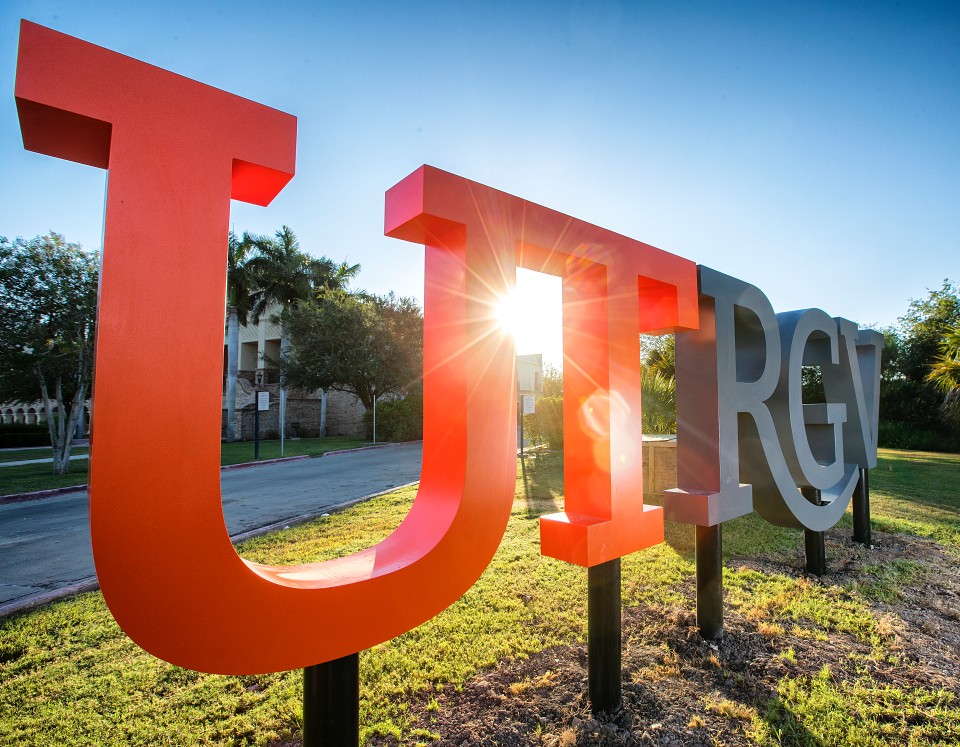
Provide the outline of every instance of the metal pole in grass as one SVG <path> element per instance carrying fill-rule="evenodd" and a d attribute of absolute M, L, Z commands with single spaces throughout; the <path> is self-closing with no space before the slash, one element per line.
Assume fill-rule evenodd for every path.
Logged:
<path fill-rule="evenodd" d="M 255 461 L 259 460 L 259 452 L 260 440 L 259 442 L 260 427 L 259 390 L 255 390 L 254 423 L 254 457 Z"/>
<path fill-rule="evenodd" d="M 355 653 L 332 661 L 303 668 L 303 720 L 302 747 L 357 747 L 359 743 L 359 654 Z"/>
<path fill-rule="evenodd" d="M 701 637 L 708 640 L 716 640 L 723 636 L 723 595 L 722 572 L 722 524 L 717 524 L 712 526 L 696 526 L 695 546 L 697 611 L 697 621 Z"/>
<path fill-rule="evenodd" d="M 865 468 L 859 468 L 859 479 L 852 498 L 853 523 L 854 528 L 852 540 L 867 547 L 872 547 L 869 495 L 869 483 L 868 476 L 869 470 Z"/>
<path fill-rule="evenodd" d="M 588 568 L 588 662 L 589 696 L 593 713 L 615 713 L 621 709 L 621 643 L 622 639 L 621 616 L 621 560 L 616 559 Z"/>
<path fill-rule="evenodd" d="M 824 532 L 804 529 L 804 541 L 807 572 L 817 576 L 826 575 L 825 538 Z M 802 487 L 800 491 L 808 501 L 817 506 L 822 505 L 820 491 L 810 487 Z"/>
<path fill-rule="evenodd" d="M 259 436 L 260 432 L 259 428 L 260 420 L 261 398 L 261 392 L 259 388 L 262 384 L 263 380 L 263 369 L 258 369 L 255 374 L 255 382 L 254 417 L 254 455 L 255 461 L 259 460 Z"/>

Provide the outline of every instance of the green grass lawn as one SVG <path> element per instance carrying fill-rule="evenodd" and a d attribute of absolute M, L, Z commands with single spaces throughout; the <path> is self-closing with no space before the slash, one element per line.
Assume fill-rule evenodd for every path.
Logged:
<path fill-rule="evenodd" d="M 51 463 L 6 467 L 0 466 L 0 496 L 57 488 L 86 485 L 88 478 L 88 460 L 71 460 L 71 472 L 66 475 L 53 475 Z M 308 438 L 284 441 L 284 456 L 320 456 L 329 451 L 371 445 L 368 441 L 344 436 L 335 436 L 326 438 Z M 243 442 L 223 443 L 221 447 L 221 466 L 254 461 L 254 442 Z M 48 449 L 0 451 L 0 462 L 50 457 L 52 451 Z M 260 460 L 273 459 L 281 456 L 279 439 L 260 442 Z M 86 446 L 72 449 L 72 454 L 88 453 Z"/>
<path fill-rule="evenodd" d="M 0 622 L 0 745 L 170 745 L 203 744 L 266 745 L 300 737 L 301 683 L 299 672 L 237 677 L 206 675 L 171 666 L 143 652 L 120 631 L 98 593 L 90 593 Z M 896 629 L 876 601 L 897 597 L 897 587 L 925 570 L 909 563 L 880 570 L 868 585 L 815 584 L 798 572 L 761 572 L 733 561 L 760 553 L 774 563 L 796 553 L 800 532 L 770 526 L 753 514 L 724 525 L 725 581 L 728 607 L 768 632 L 775 647 L 779 631 L 792 630 L 825 643 L 849 639 L 863 650 L 850 665 L 858 674 L 844 685 L 830 668 L 810 676 L 789 671 L 793 649 L 780 652 L 787 671 L 768 699 L 737 710 L 721 699 L 706 703 L 705 709 L 731 709 L 734 718 L 745 718 L 751 744 L 945 746 L 960 737 L 960 709 L 955 693 L 883 680 L 883 672 L 913 665 L 899 658 Z M 435 695 L 458 692 L 469 679 L 504 661 L 522 659 L 548 647 L 584 640 L 586 619 L 586 573 L 582 569 L 539 555 L 538 516 L 562 508 L 562 456 L 555 454 L 524 460 L 519 467 L 515 501 L 508 530 L 492 563 L 472 589 L 443 613 L 404 635 L 361 653 L 361 724 L 364 739 L 391 734 L 404 744 L 429 743 L 434 735 L 415 724 L 417 708 L 437 709 Z M 876 527 L 935 539 L 960 559 L 960 456 L 920 454 L 883 450 L 879 467 L 871 472 L 873 514 Z M 405 488 L 325 518 L 246 542 L 237 549 L 246 559 L 275 563 L 304 563 L 332 557 L 374 544 L 394 529 L 406 514 L 416 492 Z M 693 571 L 692 528 L 667 523 L 667 542 L 623 559 L 623 604 L 665 609 L 675 604 L 690 610 Z"/>
<path fill-rule="evenodd" d="M 52 448 L 48 447 L 42 447 L 38 448 L 18 449 L 6 449 L 0 450 L 0 463 L 5 462 L 40 459 L 52 457 Z M 88 447 L 77 446 L 72 448 L 71 454 L 74 455 L 88 454 Z"/>

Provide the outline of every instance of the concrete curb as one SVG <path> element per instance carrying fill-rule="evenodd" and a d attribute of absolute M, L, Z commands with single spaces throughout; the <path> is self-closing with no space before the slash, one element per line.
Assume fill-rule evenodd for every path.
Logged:
<path fill-rule="evenodd" d="M 418 485 L 419 481 L 412 482 L 328 506 L 319 511 L 298 515 L 257 528 L 232 535 L 231 542 L 235 544 L 279 530 L 289 528 L 374 498 L 394 492 L 398 490 Z M 26 612 L 56 601 L 82 593 L 98 590 L 99 586 L 96 576 L 83 579 L 65 587 L 32 595 L 0 605 L 0 619 L 16 614 Z M 298 459 L 302 457 L 293 457 L 289 459 Z"/>
<path fill-rule="evenodd" d="M 65 587 L 32 595 L 0 605 L 0 619 L 16 614 L 26 612 L 45 605 L 74 595 L 99 589 L 99 584 L 96 577 L 88 577 Z"/>
<path fill-rule="evenodd" d="M 226 471 L 256 467 L 268 464 L 274 464 L 288 462 L 299 461 L 312 458 L 308 455 L 300 455 L 298 456 L 284 457 L 272 459 L 249 462 L 245 462 L 229 465 L 225 465 L 220 468 L 221 472 Z"/>
<path fill-rule="evenodd" d="M 0 496 L 0 505 L 29 501 L 52 497 L 75 492 L 82 492 L 87 490 L 87 484 L 77 486 L 71 486 L 40 491 Z"/>
<path fill-rule="evenodd" d="M 422 439 L 404 442 L 392 442 L 348 449 L 334 450 L 328 451 L 320 456 L 327 456 L 345 454 L 386 448 L 397 447 L 410 444 L 422 443 Z"/>

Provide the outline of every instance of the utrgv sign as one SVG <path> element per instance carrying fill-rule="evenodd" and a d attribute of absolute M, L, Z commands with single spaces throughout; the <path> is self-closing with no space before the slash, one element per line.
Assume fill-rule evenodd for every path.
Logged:
<path fill-rule="evenodd" d="M 510 513 L 515 482 L 513 342 L 495 330 L 492 308 L 513 287 L 517 266 L 562 277 L 565 366 L 565 513 L 542 517 L 542 553 L 590 568 L 663 541 L 663 511 L 642 501 L 639 333 L 678 332 L 681 489 L 667 504 L 668 516 L 711 525 L 756 508 L 774 521 L 819 527 L 836 520 L 849 497 L 849 463 L 871 465 L 876 442 L 876 381 L 864 376 L 864 350 L 877 340 L 842 320 L 835 329 L 819 311 L 778 325 L 759 291 L 701 267 L 688 260 L 426 165 L 386 192 L 386 234 L 425 245 L 424 451 L 422 477 L 415 504 L 397 531 L 374 548 L 337 560 L 295 567 L 259 565 L 239 558 L 226 535 L 219 489 L 219 448 L 225 252 L 230 198 L 266 205 L 294 175 L 296 122 L 293 117 L 33 24 L 22 23 L 16 94 L 26 148 L 109 169 L 94 397 L 95 434 L 90 486 L 92 536 L 97 572 L 106 601 L 123 629 L 146 650 L 173 663 L 210 672 L 251 673 L 299 668 L 345 656 L 398 635 L 435 615 L 462 595 L 482 573 L 496 549 Z M 142 339 L 160 339 L 170 326 L 192 331 L 173 340 L 170 355 L 191 360 L 196 374 L 189 387 L 176 387 L 171 417 L 146 423 L 139 404 L 150 399 L 155 357 Z M 808 416 L 797 396 L 795 369 L 807 349 L 819 349 L 831 403 Z M 836 493 L 828 511 L 797 511 L 788 481 Z M 743 412 L 756 422 L 757 438 L 744 440 Z M 739 308 L 751 311 L 760 322 L 738 326 Z M 741 374 L 740 359 L 755 364 L 757 379 Z M 151 442 L 151 459 L 141 457 L 145 441 Z"/>
<path fill-rule="evenodd" d="M 700 270 L 700 330 L 677 335 L 678 487 L 666 497 L 667 518 L 707 527 L 756 510 L 767 520 L 778 525 L 821 531 L 834 525 L 842 516 L 859 477 L 859 471 L 876 465 L 880 362 L 883 336 L 844 319 L 832 319 L 818 308 L 775 314 L 768 300 L 758 288 L 701 265 Z M 802 403 L 802 374 L 804 365 L 820 366 L 827 401 L 824 405 Z M 822 505 L 816 505 L 798 492 L 798 486 L 820 490 Z"/>

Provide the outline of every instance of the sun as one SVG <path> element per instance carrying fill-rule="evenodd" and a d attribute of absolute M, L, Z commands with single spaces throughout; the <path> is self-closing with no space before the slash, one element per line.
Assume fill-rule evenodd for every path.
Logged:
<path fill-rule="evenodd" d="M 558 368 L 562 366 L 561 297 L 560 278 L 534 271 L 518 269 L 516 288 L 499 299 L 493 310 L 496 326 L 503 334 L 512 336 L 516 342 L 517 354 L 542 353 L 545 360 Z"/>
<path fill-rule="evenodd" d="M 522 300 L 518 292 L 515 288 L 499 299 L 494 310 L 494 314 L 497 327 L 504 333 L 517 338 L 521 330 L 524 316 L 524 310 Z"/>

